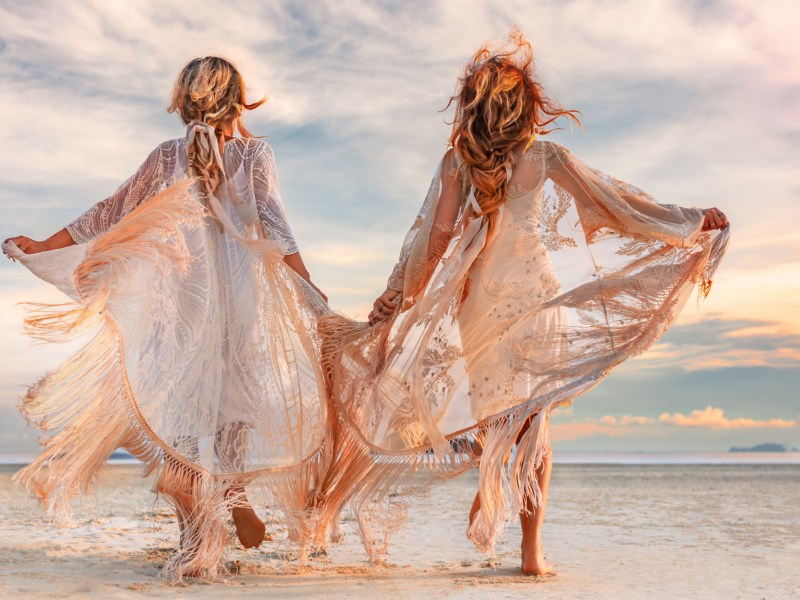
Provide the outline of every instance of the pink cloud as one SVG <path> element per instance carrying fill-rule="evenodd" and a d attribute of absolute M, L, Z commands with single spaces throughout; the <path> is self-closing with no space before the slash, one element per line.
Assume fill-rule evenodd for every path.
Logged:
<path fill-rule="evenodd" d="M 613 437 L 618 436 L 622 432 L 619 428 L 612 426 L 590 422 L 568 423 L 559 423 L 553 422 L 550 426 L 550 437 L 553 442 L 565 442 L 598 434 L 605 434 Z"/>
<path fill-rule="evenodd" d="M 611 426 L 618 426 L 625 427 L 633 425 L 648 425 L 656 422 L 655 418 L 640 416 L 624 415 L 620 417 L 616 417 L 611 415 L 606 415 L 601 418 L 601 423 Z"/>
<path fill-rule="evenodd" d="M 709 406 L 702 410 L 695 410 L 687 415 L 679 413 L 663 413 L 658 419 L 658 423 L 686 427 L 696 427 L 714 429 L 765 428 L 790 428 L 798 426 L 797 420 L 774 419 L 760 420 L 748 418 L 742 418 L 730 419 L 725 417 L 723 409 Z"/>
<path fill-rule="evenodd" d="M 775 418 L 762 420 L 749 418 L 740 418 L 730 419 L 725 416 L 723 409 L 709 406 L 702 410 L 695 410 L 687 414 L 665 412 L 657 418 L 642 416 L 623 415 L 618 417 L 613 415 L 606 415 L 600 418 L 598 423 L 582 423 L 568 424 L 576 426 L 569 430 L 576 433 L 580 430 L 577 425 L 586 426 L 592 433 L 601 432 L 609 433 L 613 431 L 634 426 L 659 425 L 670 425 L 680 427 L 692 427 L 714 429 L 774 428 L 790 428 L 798 426 L 798 421 Z"/>

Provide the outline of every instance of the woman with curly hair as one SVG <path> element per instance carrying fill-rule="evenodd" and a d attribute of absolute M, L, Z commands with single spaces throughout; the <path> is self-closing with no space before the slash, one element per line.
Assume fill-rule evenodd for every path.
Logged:
<path fill-rule="evenodd" d="M 522 528 L 522 572 L 541 576 L 553 570 L 545 560 L 541 534 L 551 470 L 551 452 L 548 436 L 548 415 L 600 382 L 613 366 L 642 352 L 668 328 L 696 283 L 705 295 L 728 240 L 727 218 L 717 209 L 697 209 L 657 203 L 643 191 L 588 167 L 562 146 L 542 139 L 559 117 L 579 124 L 577 113 L 560 107 L 546 96 L 533 71 L 531 45 L 516 31 L 505 49 L 482 48 L 469 60 L 454 97 L 455 115 L 449 142 L 421 210 L 407 236 L 387 288 L 375 302 L 368 325 L 329 314 L 319 324 L 327 341 L 323 354 L 340 423 L 338 463 L 330 469 L 328 496 L 332 513 L 349 504 L 360 517 L 360 530 L 373 559 L 385 551 L 388 531 L 399 523 L 406 505 L 403 498 L 476 466 L 479 470 L 479 489 L 469 516 L 468 537 L 482 550 L 490 554 L 507 518 L 519 515 Z M 375 528 L 382 524 L 385 530 L 380 538 Z"/>

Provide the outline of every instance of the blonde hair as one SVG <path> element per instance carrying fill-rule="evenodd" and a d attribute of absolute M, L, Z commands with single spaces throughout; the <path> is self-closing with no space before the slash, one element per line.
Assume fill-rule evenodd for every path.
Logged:
<path fill-rule="evenodd" d="M 207 194 L 213 193 L 220 183 L 222 175 L 215 159 L 214 144 L 219 144 L 223 127 L 231 123 L 244 139 L 252 137 L 242 121 L 242 110 L 253 110 L 265 102 L 266 98 L 250 104 L 246 102 L 245 84 L 237 68 L 228 59 L 212 56 L 191 60 L 179 74 L 173 86 L 168 112 L 176 112 L 187 126 L 196 120 L 215 129 L 215 139 L 209 139 L 204 144 L 198 135 L 194 137 L 191 144 L 187 145 L 188 165 L 190 174 L 200 178 L 202 187 Z"/>
<path fill-rule="evenodd" d="M 490 234 L 493 229 L 496 210 L 507 199 L 507 168 L 514 168 L 513 149 L 522 142 L 532 140 L 534 135 L 550 133 L 555 128 L 546 128 L 560 117 L 567 117 L 580 126 L 578 111 L 566 110 L 544 95 L 542 87 L 534 76 L 532 47 L 520 32 L 514 29 L 509 36 L 509 43 L 503 48 L 492 52 L 486 44 L 471 58 L 459 80 L 457 90 L 446 107 L 456 102 L 455 116 L 449 143 L 462 159 L 467 179 L 475 188 L 475 196 L 483 216 L 489 219 Z"/>

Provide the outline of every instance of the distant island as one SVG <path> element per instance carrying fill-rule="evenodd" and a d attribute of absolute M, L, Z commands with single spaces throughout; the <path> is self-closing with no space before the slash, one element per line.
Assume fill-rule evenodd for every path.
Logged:
<path fill-rule="evenodd" d="M 797 451 L 797 449 L 787 447 L 782 444 L 772 443 L 763 443 L 750 447 L 731 447 L 729 452 L 781 452 L 779 453 Z"/>

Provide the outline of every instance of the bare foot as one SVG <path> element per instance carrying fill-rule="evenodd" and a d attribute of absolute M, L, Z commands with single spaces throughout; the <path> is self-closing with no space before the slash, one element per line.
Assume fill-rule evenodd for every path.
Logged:
<path fill-rule="evenodd" d="M 264 524 L 257 516 L 254 510 L 249 506 L 239 506 L 231 509 L 231 513 L 235 526 L 238 538 L 244 548 L 259 547 L 264 540 L 266 532 L 266 528 Z"/>
<path fill-rule="evenodd" d="M 528 576 L 544 576 L 556 573 L 554 567 L 544 559 L 544 553 L 542 541 L 538 540 L 531 548 L 523 543 L 522 548 L 522 558 L 521 569 L 523 573 Z"/>

